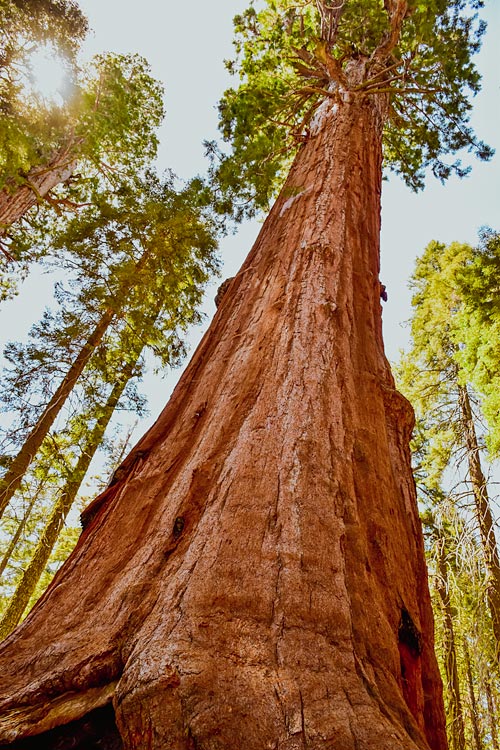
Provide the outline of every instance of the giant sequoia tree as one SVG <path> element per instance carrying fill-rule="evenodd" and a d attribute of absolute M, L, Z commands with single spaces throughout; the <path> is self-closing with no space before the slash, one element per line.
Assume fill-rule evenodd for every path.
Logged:
<path fill-rule="evenodd" d="M 284 186 L 241 270 L 228 288 L 213 322 L 160 418 L 123 463 L 109 487 L 83 514 L 84 531 L 77 548 L 28 618 L 5 642 L 1 653 L 2 685 L 0 737 L 6 747 L 110 747 L 193 750 L 336 748 L 409 750 L 446 747 L 441 688 L 433 647 L 433 626 L 408 444 L 413 422 L 412 408 L 395 389 L 382 344 L 379 269 L 380 198 L 384 136 L 386 160 L 416 186 L 427 164 L 442 178 L 459 165 L 446 163 L 444 153 L 466 145 L 488 155 L 467 127 L 467 86 L 476 91 L 479 80 L 470 60 L 482 34 L 463 0 L 385 1 L 270 0 L 260 14 L 252 8 L 238 20 L 240 88 L 227 94 L 221 106 L 224 131 L 233 148 L 213 170 L 229 203 L 237 196 L 263 204 L 276 187 L 293 152 L 297 152 Z"/>

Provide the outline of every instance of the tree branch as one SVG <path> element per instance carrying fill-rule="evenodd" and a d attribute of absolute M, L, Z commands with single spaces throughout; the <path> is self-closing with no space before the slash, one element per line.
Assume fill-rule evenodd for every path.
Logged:
<path fill-rule="evenodd" d="M 389 23 L 389 31 L 373 53 L 371 60 L 375 63 L 381 63 L 390 55 L 398 43 L 400 36 L 403 22 L 408 14 L 408 6 L 406 0 L 384 0 L 384 7 L 388 15 Z"/>
<path fill-rule="evenodd" d="M 339 22 L 347 0 L 316 0 L 316 4 L 320 18 L 320 37 L 323 42 L 330 47 L 335 43 Z"/>

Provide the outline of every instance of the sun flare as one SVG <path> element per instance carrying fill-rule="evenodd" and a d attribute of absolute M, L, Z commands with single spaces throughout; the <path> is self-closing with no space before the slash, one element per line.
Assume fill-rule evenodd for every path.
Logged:
<path fill-rule="evenodd" d="M 68 75 L 65 61 L 49 46 L 41 46 L 30 54 L 29 61 L 30 72 L 27 87 L 29 94 L 42 99 L 48 104 L 63 105 L 65 98 L 65 94 L 68 84 Z"/>

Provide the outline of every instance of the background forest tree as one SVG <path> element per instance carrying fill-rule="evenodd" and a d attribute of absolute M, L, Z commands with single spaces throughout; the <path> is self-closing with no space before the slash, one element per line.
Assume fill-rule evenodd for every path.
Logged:
<path fill-rule="evenodd" d="M 499 519 L 497 482 L 489 464 L 498 455 L 496 439 L 500 422 L 500 412 L 492 406 L 492 385 L 494 381 L 495 335 L 499 317 L 497 290 L 500 267 L 498 256 L 498 233 L 484 229 L 478 246 L 431 242 L 417 262 L 411 285 L 413 290 L 412 345 L 400 363 L 398 377 L 400 387 L 415 406 L 418 426 L 414 441 L 417 485 L 425 512 L 423 518 L 428 535 L 428 549 L 431 579 L 434 583 L 438 638 L 447 695 L 450 746 L 455 749 L 469 747 L 498 748 L 497 726 L 499 722 L 500 646 L 498 618 L 500 575 L 498 539 Z"/>
<path fill-rule="evenodd" d="M 17 278 L 29 272 L 33 262 L 64 279 L 55 283 L 56 311 L 46 309 L 40 323 L 33 326 L 28 345 L 11 342 L 6 346 L 7 367 L 3 377 L 2 410 L 8 419 L 1 440 L 0 516 L 7 512 L 1 546 L 4 578 L 2 634 L 8 633 L 20 618 L 40 579 L 51 581 L 46 566 L 93 459 L 103 443 L 105 432 L 117 408 L 145 414 L 145 401 L 134 384 L 145 372 L 144 349 L 161 369 L 178 366 L 184 354 L 183 338 L 189 325 L 201 322 L 199 309 L 205 283 L 218 270 L 215 255 L 217 226 L 207 205 L 209 194 L 200 179 L 183 185 L 170 173 L 159 179 L 151 166 L 158 142 L 155 133 L 163 112 L 161 85 L 150 76 L 147 62 L 137 55 L 100 55 L 84 70 L 78 63 L 76 52 L 88 26 L 75 3 L 33 3 L 31 23 L 27 23 L 26 8 L 13 2 L 3 8 L 4 17 L 2 94 L 10 119 L 4 118 L 2 203 L 4 224 L 3 268 L 11 272 L 3 283 L 4 298 L 15 293 Z M 48 46 L 61 64 L 66 64 L 70 75 L 62 103 L 51 102 L 27 88 L 40 44 Z M 73 526 L 55 552 L 60 563 L 68 553 L 80 531 Z M 49 181 L 42 192 L 36 176 Z"/>

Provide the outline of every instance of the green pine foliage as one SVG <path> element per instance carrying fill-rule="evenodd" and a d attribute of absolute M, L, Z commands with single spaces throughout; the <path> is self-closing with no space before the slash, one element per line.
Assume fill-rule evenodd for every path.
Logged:
<path fill-rule="evenodd" d="M 9 432 L 12 448 L 20 444 L 36 421 L 102 315 L 110 309 L 114 314 L 108 333 L 92 356 L 92 368 L 111 383 L 124 351 L 128 348 L 135 351 L 138 342 L 153 352 L 159 365 L 177 367 L 185 353 L 183 338 L 189 326 L 202 320 L 199 311 L 205 284 L 218 268 L 216 256 L 216 227 L 205 205 L 203 187 L 196 181 L 178 192 L 170 175 L 163 182 L 150 172 L 144 180 L 123 183 L 119 191 L 101 192 L 98 199 L 50 234 L 42 234 L 46 246 L 42 250 L 45 266 L 66 270 L 68 283 L 59 282 L 55 291 L 57 311 L 46 310 L 41 320 L 33 326 L 27 344 L 9 343 L 5 350 L 7 366 L 2 376 L 0 403 L 4 410 L 16 416 Z M 113 343 L 118 337 L 123 342 L 119 348 Z M 140 399 L 131 396 L 137 406 Z M 24 238 L 28 245 L 30 233 Z"/>
<path fill-rule="evenodd" d="M 480 339 L 489 348 L 495 298 L 493 272 L 482 272 L 480 259 L 487 242 L 494 242 L 494 233 L 486 233 L 478 249 L 458 242 L 447 245 L 432 241 L 418 260 L 411 280 L 413 312 L 411 323 L 411 348 L 403 355 L 397 371 L 398 386 L 414 405 L 417 421 L 413 439 L 414 471 L 426 535 L 426 544 L 436 620 L 436 642 L 445 688 L 450 749 L 457 750 L 473 747 L 495 750 L 494 729 L 499 720 L 498 646 L 494 634 L 494 581 L 498 580 L 498 557 L 495 553 L 494 526 L 488 531 L 489 548 L 484 545 L 486 515 L 490 517 L 496 506 L 489 502 L 487 485 L 478 459 L 485 454 L 484 398 L 465 363 L 477 360 Z M 450 675 L 450 664 L 455 659 L 460 699 L 465 731 L 465 745 L 460 737 L 459 723 L 455 714 L 457 703 Z M 473 477 L 470 459 L 471 446 L 478 464 L 481 487 L 476 487 L 478 472 Z M 454 655 L 450 661 L 450 616 L 454 635 Z M 464 410 L 464 397 L 473 406 L 469 419 Z M 486 254 L 489 262 L 495 250 L 491 248 Z M 477 327 L 478 320 L 482 320 L 484 328 Z M 477 505 L 479 495 L 484 505 Z M 488 429 L 486 439 L 492 441 Z M 444 612 L 447 597 L 448 613 Z"/>
<path fill-rule="evenodd" d="M 78 49 L 88 30 L 87 22 L 77 4 L 71 0 L 1 0 L 0 13 L 0 186 L 4 185 L 7 177 L 17 177 L 48 157 L 59 140 L 61 128 L 65 130 L 67 113 L 62 109 L 26 96 L 26 85 L 29 81 L 32 67 L 30 57 L 33 51 L 44 45 L 58 55 L 61 65 L 66 68 L 69 80 L 76 75 Z"/>
<path fill-rule="evenodd" d="M 17 185 L 25 183 L 32 168 L 50 168 L 51 162 L 59 152 L 63 153 L 62 165 L 77 161 L 96 187 L 99 175 L 104 175 L 111 180 L 121 173 L 133 174 L 155 157 L 158 140 L 155 132 L 164 117 L 162 85 L 151 76 L 149 64 L 139 55 L 119 55 L 108 53 L 96 56 L 85 68 L 74 69 L 74 77 L 64 104 L 42 103 L 25 95 L 21 86 L 19 92 L 20 103 L 8 118 L 2 118 L 0 126 L 0 186 L 14 192 Z M 67 201 L 79 197 L 78 186 L 88 193 L 89 184 L 76 186 L 74 177 L 72 189 L 63 193 Z M 59 206 L 64 209 L 63 196 L 59 195 Z"/>
<path fill-rule="evenodd" d="M 490 458 L 495 460 L 500 454 L 500 355 L 497 343 L 500 336 L 500 304 L 499 300 L 500 244 L 498 232 L 483 229 L 477 246 L 454 242 L 447 246 L 443 243 L 431 242 L 418 262 L 412 281 L 414 314 L 412 320 L 412 351 L 403 358 L 406 388 L 417 378 L 420 389 L 412 395 L 418 410 L 430 398 L 439 402 L 442 416 L 439 426 L 442 437 L 447 433 L 451 442 L 456 400 L 456 386 L 469 384 L 480 401 L 481 423 Z"/>
<path fill-rule="evenodd" d="M 0 405 L 7 425 L 0 436 L 0 472 L 5 477 L 68 372 L 90 340 L 97 341 L 79 378 L 57 405 L 57 421 L 45 425 L 40 446 L 24 474 L 22 484 L 7 509 L 0 546 L 6 568 L 5 605 L 30 565 L 29 561 L 65 492 L 84 480 L 82 458 L 99 450 L 116 458 L 116 420 L 106 434 L 102 434 L 114 411 L 143 415 L 148 405 L 137 386 L 146 369 L 145 358 L 159 368 L 178 366 L 185 353 L 184 337 L 188 327 L 201 321 L 200 307 L 206 282 L 218 269 L 216 237 L 224 221 L 209 208 L 213 193 L 198 178 L 182 186 L 170 173 L 161 179 L 150 168 L 158 146 L 156 131 L 163 117 L 163 88 L 151 75 L 148 63 L 138 55 L 100 54 L 86 66 L 79 65 L 78 51 L 88 29 L 86 20 L 73 0 L 5 0 L 0 6 L 0 195 L 5 210 L 10 197 L 27 184 L 37 196 L 39 204 L 10 226 L 0 226 L 0 260 L 6 272 L 1 280 L 0 297 L 7 300 L 35 262 L 45 271 L 57 273 L 54 304 L 31 329 L 27 342 L 9 342 L 4 353 L 8 364 L 1 376 Z M 64 100 L 56 104 L 29 90 L 33 49 L 42 47 L 52 51 L 68 74 Z M 34 176 L 67 167 L 72 177 L 45 196 L 38 195 Z M 41 578 L 46 583 L 75 535 L 72 530 Z M 69 507 L 66 503 L 60 517 L 64 521 Z"/>
<path fill-rule="evenodd" d="M 75 528 L 65 525 L 91 463 L 103 446 L 103 437 L 116 408 L 123 408 L 122 397 L 132 380 L 140 376 L 141 366 L 137 366 L 143 345 L 137 344 L 135 349 L 123 351 L 118 368 L 114 373 L 114 384 L 107 382 L 102 377 L 86 378 L 82 402 L 71 418 L 65 422 L 64 427 L 49 434 L 41 447 L 38 458 L 26 474 L 21 490 L 33 497 L 33 487 L 30 481 L 34 473 L 39 472 L 38 464 L 40 460 L 47 466 L 46 454 L 53 456 L 45 483 L 39 493 L 43 502 L 44 512 L 42 522 L 37 524 L 34 543 L 29 546 L 21 569 L 16 568 L 15 562 L 21 540 L 18 536 L 19 526 L 14 532 L 18 538 L 12 537 L 8 544 L 7 576 L 10 580 L 0 623 L 0 634 L 5 635 L 16 625 L 43 582 L 47 585 L 63 560 L 62 554 L 72 552 L 71 540 L 77 541 L 78 534 Z M 33 506 L 30 499 L 28 523 L 32 523 Z M 10 507 L 15 507 L 20 499 L 16 497 Z"/>
<path fill-rule="evenodd" d="M 2 464 L 6 471 L 45 409 L 54 392 L 103 315 L 112 310 L 109 325 L 42 444 L 7 512 L 7 525 L 11 529 L 3 547 L 7 549 L 44 466 L 44 486 L 39 490 L 42 513 L 34 507 L 9 562 L 4 597 L 5 609 L 25 570 L 47 519 L 70 482 L 82 482 L 85 474 L 73 475 L 84 454 L 98 450 L 115 453 L 113 444 L 99 433 L 98 425 L 105 411 L 106 427 L 114 410 L 143 414 L 147 403 L 136 387 L 146 368 L 142 351 L 149 351 L 159 368 L 176 367 L 185 355 L 184 336 L 189 326 L 202 320 L 199 310 L 206 282 L 217 271 L 216 242 L 217 227 L 206 204 L 205 187 L 197 180 L 178 190 L 171 175 L 162 180 L 149 172 L 144 179 L 124 180 L 118 189 L 101 190 L 95 201 L 42 237 L 49 247 L 41 250 L 45 266 L 66 270 L 68 280 L 56 286 L 56 310 L 46 310 L 40 322 L 33 326 L 28 343 L 10 343 L 6 349 L 7 367 L 3 373 L 0 394 L 1 407 L 12 418 L 1 444 Z M 111 404 L 118 383 L 117 401 Z M 54 564 L 48 562 L 48 571 L 54 572 Z"/>
<path fill-rule="evenodd" d="M 469 524 L 462 513 L 458 512 L 456 498 L 436 493 L 432 504 L 426 499 L 428 509 L 422 515 L 426 545 L 432 598 L 435 617 L 435 633 L 436 651 L 443 678 L 448 733 L 450 750 L 464 750 L 475 747 L 474 732 L 478 734 L 483 750 L 496 750 L 491 733 L 492 722 L 500 722 L 500 696 L 498 674 L 491 638 L 491 625 L 488 608 L 485 604 L 485 577 L 477 542 Z M 463 720 L 465 744 L 459 744 L 458 721 L 452 707 L 458 696 Z M 454 641 L 452 659 L 449 658 L 450 635 L 443 605 L 443 592 L 448 601 L 448 613 L 451 617 Z M 449 672 L 454 660 L 459 684 L 451 684 Z M 488 691 L 493 695 L 492 712 L 488 703 Z"/>
<path fill-rule="evenodd" d="M 212 158 L 212 173 L 225 199 L 221 205 L 227 209 L 235 201 L 237 218 L 266 207 L 281 185 L 292 157 L 308 135 L 316 110 L 326 99 L 333 103 L 348 93 L 383 98 L 388 107 L 383 138 L 385 167 L 397 173 L 415 190 L 423 187 L 427 168 L 442 182 L 453 173 L 464 176 L 471 166 L 448 156 L 464 149 L 483 159 L 491 158 L 492 150 L 476 138 L 468 123 L 472 96 L 480 89 L 480 77 L 471 59 L 479 49 L 485 25 L 477 16 L 482 0 L 414 0 L 407 3 L 394 1 L 382 4 L 379 0 L 348 0 L 334 4 L 321 0 L 267 0 L 263 5 L 251 3 L 247 10 L 235 18 L 235 59 L 226 62 L 228 70 L 239 79 L 237 86 L 226 91 L 219 105 L 221 134 L 229 149 L 208 142 L 207 149 Z M 350 66 L 363 60 L 364 74 L 355 84 L 349 80 Z"/>
<path fill-rule="evenodd" d="M 119 55 L 110 53 L 96 56 L 90 64 L 83 67 L 78 62 L 79 47 L 87 32 L 87 21 L 76 4 L 70 0 L 30 0 L 24 3 L 17 0 L 3 0 L 0 10 L 0 112 L 0 189 L 6 185 L 12 192 L 17 184 L 22 184 L 31 169 L 49 164 L 58 150 L 65 149 L 67 160 L 82 159 L 102 170 L 136 169 L 155 156 L 157 143 L 155 131 L 163 117 L 163 88 L 151 75 L 148 63 L 138 55 Z M 67 74 L 64 101 L 58 104 L 45 100 L 28 87 L 33 65 L 30 55 L 42 45 L 56 57 Z"/>
<path fill-rule="evenodd" d="M 491 457 L 496 458 L 500 457 L 500 349 L 498 345 L 500 338 L 500 235 L 492 230 L 483 230 L 478 246 L 472 249 L 470 260 L 457 276 L 457 287 L 461 302 L 457 323 L 459 330 L 458 336 L 460 341 L 457 359 L 462 372 L 462 378 L 472 383 L 481 396 L 482 410 L 488 428 L 486 438 L 486 443 Z"/>
<path fill-rule="evenodd" d="M 148 61 L 136 54 L 122 55 L 110 53 L 99 55 L 83 67 L 78 60 L 79 47 L 87 32 L 87 22 L 76 4 L 70 0 L 33 0 L 23 3 L 13 0 L 3 0 L 0 10 L 0 200 L 3 222 L 0 226 L 0 302 L 13 296 L 41 251 L 36 241 L 37 228 L 51 232 L 55 223 L 61 223 L 68 211 L 76 211 L 90 203 L 99 202 L 102 191 L 119 190 L 125 179 L 134 180 L 155 158 L 158 142 L 156 131 L 164 116 L 162 85 L 152 77 Z M 46 99 L 30 87 L 33 69 L 32 55 L 41 45 L 54 55 L 66 73 L 63 99 L 58 102 Z M 16 209 L 13 215 L 9 209 L 21 187 L 29 187 L 36 201 L 36 206 Z M 40 194 L 37 186 L 44 175 L 51 175 L 60 183 L 48 193 Z M 19 226 L 20 217 L 24 226 Z"/>
<path fill-rule="evenodd" d="M 121 55 L 109 54 L 96 56 L 88 67 L 82 72 L 76 104 L 74 139 L 75 145 L 74 153 L 110 175 L 115 170 L 132 174 L 156 157 L 158 140 L 155 132 L 164 117 L 162 85 L 151 76 L 149 63 L 139 55 Z"/>
<path fill-rule="evenodd" d="M 456 313 L 461 305 L 456 282 L 457 273 L 469 262 L 472 248 L 465 244 L 453 243 L 449 246 L 433 241 L 427 247 L 417 262 L 410 284 L 412 291 L 411 348 L 402 357 L 396 372 L 399 387 L 412 403 L 417 415 L 416 443 L 418 447 L 417 454 L 417 469 L 422 488 L 432 493 L 440 489 L 443 474 L 447 467 L 462 460 L 464 446 L 462 425 L 459 404 L 459 366 L 457 360 L 459 346 Z"/>
<path fill-rule="evenodd" d="M 45 591 L 57 572 L 72 552 L 78 540 L 81 533 L 81 528 L 79 524 L 70 522 L 63 527 L 58 539 L 55 547 L 51 554 L 44 571 L 27 606 L 27 612 L 29 612 L 36 602 Z"/>
<path fill-rule="evenodd" d="M 45 443 L 37 458 L 36 464 L 31 467 L 23 482 L 14 502 L 8 508 L 2 520 L 2 533 L 0 537 L 0 556 L 4 569 L 1 576 L 2 584 L 0 591 L 0 613 L 4 612 L 36 545 L 58 487 L 60 473 L 64 472 L 67 466 L 61 448 L 61 442 L 56 438 Z M 20 533 L 12 550 L 11 542 L 21 526 Z M 8 559 L 3 558 L 8 553 Z"/>

